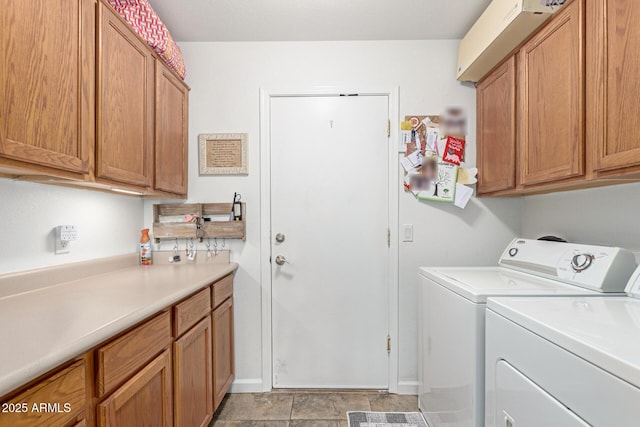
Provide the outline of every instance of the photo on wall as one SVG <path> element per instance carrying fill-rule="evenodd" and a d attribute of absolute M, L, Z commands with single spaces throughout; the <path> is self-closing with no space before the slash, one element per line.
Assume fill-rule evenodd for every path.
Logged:
<path fill-rule="evenodd" d="M 435 168 L 431 179 L 429 180 L 430 184 L 429 188 L 425 190 L 420 190 L 416 195 L 417 199 L 449 202 L 453 202 L 455 197 L 458 167 L 449 163 L 441 161 L 435 161 Z"/>
<path fill-rule="evenodd" d="M 405 178 L 403 184 L 405 191 L 410 192 L 418 199 L 453 203 L 457 207 L 464 208 L 473 193 L 473 189 L 467 186 L 476 183 L 477 169 L 465 167 L 466 130 L 467 132 L 466 114 L 460 107 L 448 107 L 441 115 L 416 115 L 406 116 L 400 125 L 399 151 L 405 154 L 399 159 L 405 172 Z"/>

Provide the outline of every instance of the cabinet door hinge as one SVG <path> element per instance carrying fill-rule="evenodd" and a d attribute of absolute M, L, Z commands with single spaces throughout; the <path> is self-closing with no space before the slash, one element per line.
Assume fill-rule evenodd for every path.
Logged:
<path fill-rule="evenodd" d="M 390 125 L 390 121 L 388 118 L 387 123 L 387 137 L 390 138 L 390 130 L 391 132 Z"/>
<path fill-rule="evenodd" d="M 390 248 L 391 240 L 391 236 L 390 229 L 388 229 L 387 232 L 387 238 L 388 248 Z"/>
<path fill-rule="evenodd" d="M 391 339 L 389 335 L 387 337 L 386 344 L 387 352 L 390 353 L 391 349 Z"/>

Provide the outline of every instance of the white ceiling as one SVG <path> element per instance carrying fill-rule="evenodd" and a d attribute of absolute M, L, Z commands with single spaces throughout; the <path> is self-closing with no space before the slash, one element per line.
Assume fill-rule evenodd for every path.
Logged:
<path fill-rule="evenodd" d="M 398 40 L 459 39 L 464 35 L 490 2 L 489 0 L 185 0 L 148 0 L 169 29 L 176 41 L 318 41 L 341 40 Z"/>

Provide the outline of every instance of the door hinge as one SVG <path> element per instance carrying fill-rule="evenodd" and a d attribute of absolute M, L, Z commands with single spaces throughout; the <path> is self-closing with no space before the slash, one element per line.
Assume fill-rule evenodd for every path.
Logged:
<path fill-rule="evenodd" d="M 390 125 L 391 127 L 390 122 L 390 121 L 388 118 L 387 123 L 387 137 L 390 138 L 390 130 L 391 132 Z"/>
<path fill-rule="evenodd" d="M 389 335 L 387 337 L 386 344 L 387 352 L 390 353 L 391 349 L 391 339 Z"/>
<path fill-rule="evenodd" d="M 388 229 L 387 232 L 387 238 L 388 248 L 390 248 L 391 240 L 391 236 L 390 229 Z"/>

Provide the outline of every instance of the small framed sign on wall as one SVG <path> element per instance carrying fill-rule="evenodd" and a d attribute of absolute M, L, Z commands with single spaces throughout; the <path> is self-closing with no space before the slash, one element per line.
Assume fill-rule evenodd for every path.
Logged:
<path fill-rule="evenodd" d="M 247 148 L 247 133 L 216 133 L 214 134 L 199 134 L 199 175 L 248 175 Z"/>

